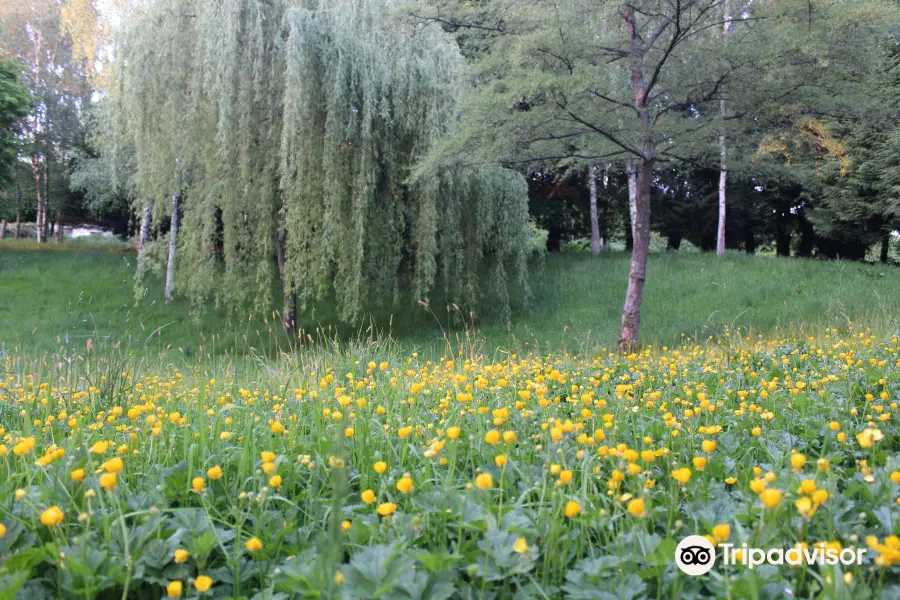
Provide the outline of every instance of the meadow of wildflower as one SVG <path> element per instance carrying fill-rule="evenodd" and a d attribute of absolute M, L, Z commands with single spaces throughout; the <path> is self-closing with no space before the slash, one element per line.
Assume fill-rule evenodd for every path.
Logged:
<path fill-rule="evenodd" d="M 615 329 L 626 257 L 552 256 L 536 267 L 531 305 L 518 307 L 509 326 L 489 314 L 467 329 L 430 305 L 399 319 L 373 315 L 372 326 L 357 332 L 321 327 L 300 344 L 287 344 L 274 315 L 251 316 L 237 326 L 213 310 L 198 325 L 183 304 L 165 305 L 152 295 L 135 306 L 130 253 L 113 247 L 72 252 L 4 248 L 0 263 L 0 598 L 574 598 L 899 598 L 900 443 L 896 422 L 900 377 L 896 273 L 867 265 L 745 257 L 657 256 L 650 262 L 657 274 L 647 291 L 644 351 L 624 357 L 604 347 Z M 725 566 L 697 578 L 683 574 L 674 563 L 676 544 L 692 533 L 739 547 L 867 550 L 860 565 Z"/>
<path fill-rule="evenodd" d="M 532 598 L 851 598 L 900 597 L 898 409 L 900 389 L 900 337 L 851 326 L 827 329 L 814 337 L 745 337 L 727 332 L 718 342 L 649 348 L 637 354 L 501 353 L 489 357 L 462 347 L 431 359 L 387 342 L 315 347 L 273 360 L 235 361 L 213 357 L 177 366 L 164 354 L 151 361 L 106 346 L 63 361 L 5 355 L 0 386 L 0 597 L 7 598 Z M 673 555 L 678 540 L 693 533 L 715 542 L 766 548 L 866 548 L 861 565 L 716 566 L 707 576 L 691 577 L 676 569 Z"/>

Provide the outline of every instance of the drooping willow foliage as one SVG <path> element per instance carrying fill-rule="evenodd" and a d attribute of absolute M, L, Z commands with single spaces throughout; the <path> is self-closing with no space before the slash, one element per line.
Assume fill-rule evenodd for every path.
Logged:
<path fill-rule="evenodd" d="M 290 0 L 157 0 L 138 7 L 120 44 L 113 99 L 136 147 L 136 186 L 141 203 L 153 201 L 156 230 L 163 236 L 172 193 L 181 195 L 183 215 L 176 266 L 177 288 L 201 308 L 213 301 L 236 310 L 270 308 L 279 275 L 286 312 L 332 297 L 343 320 L 355 321 L 366 307 L 427 298 L 429 293 L 441 289 L 450 301 L 475 307 L 483 297 L 507 307 L 510 286 L 525 290 L 528 221 L 526 185 L 519 173 L 493 167 L 446 170 L 409 179 L 414 165 L 453 125 L 457 99 L 455 76 L 462 62 L 455 41 L 438 29 L 394 19 L 385 0 L 350 0 L 315 4 Z"/>

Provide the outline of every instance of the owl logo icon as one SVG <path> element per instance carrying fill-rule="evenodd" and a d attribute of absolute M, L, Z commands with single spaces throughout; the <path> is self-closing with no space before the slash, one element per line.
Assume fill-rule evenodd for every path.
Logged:
<path fill-rule="evenodd" d="M 687 575 L 696 576 L 705 574 L 711 570 L 715 563 L 716 557 L 715 548 L 709 540 L 702 536 L 694 535 L 684 538 L 675 549 L 675 562 L 679 569 Z"/>

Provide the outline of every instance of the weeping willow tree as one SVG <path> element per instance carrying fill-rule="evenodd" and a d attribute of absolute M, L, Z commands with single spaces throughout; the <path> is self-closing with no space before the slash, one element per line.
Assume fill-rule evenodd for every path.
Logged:
<path fill-rule="evenodd" d="M 462 60 L 454 41 L 442 32 L 392 19 L 388 3 L 347 0 L 316 5 L 290 0 L 235 0 L 159 2 L 136 5 L 118 49 L 116 103 L 133 136 L 136 150 L 136 181 L 142 203 L 180 193 L 182 218 L 175 269 L 177 291 L 191 298 L 198 309 L 215 302 L 236 311 L 266 309 L 275 304 L 272 292 L 280 281 L 285 323 L 292 327 L 296 309 L 309 309 L 316 300 L 333 299 L 342 320 L 356 321 L 367 307 L 424 299 L 439 290 L 451 301 L 474 308 L 486 296 L 508 308 L 508 290 L 526 290 L 526 255 L 528 244 L 527 188 L 522 175 L 495 167 L 437 171 L 411 176 L 413 166 L 452 126 L 457 108 L 456 79 Z M 153 227 L 157 239 L 172 238 L 166 231 L 173 209 L 166 202 L 153 202 Z"/>

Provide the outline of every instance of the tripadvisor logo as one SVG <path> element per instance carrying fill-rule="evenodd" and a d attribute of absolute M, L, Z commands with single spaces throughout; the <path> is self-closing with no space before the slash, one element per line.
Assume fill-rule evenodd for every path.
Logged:
<path fill-rule="evenodd" d="M 740 565 L 751 569 L 764 564 L 797 566 L 803 564 L 835 565 L 839 563 L 845 566 L 862 564 L 863 556 L 868 550 L 862 548 L 839 548 L 817 545 L 813 547 L 797 546 L 788 549 L 778 548 L 766 549 L 749 547 L 745 544 L 738 548 L 731 544 L 720 544 L 724 565 Z M 679 569 L 686 574 L 693 576 L 703 575 L 710 571 L 716 562 L 716 549 L 706 537 L 695 535 L 684 538 L 675 548 L 675 562 Z"/>
<path fill-rule="evenodd" d="M 697 535 L 692 535 L 682 539 L 675 549 L 675 558 L 676 564 L 681 571 L 692 576 L 703 575 L 712 569 L 716 560 L 715 548 L 707 538 Z"/>

